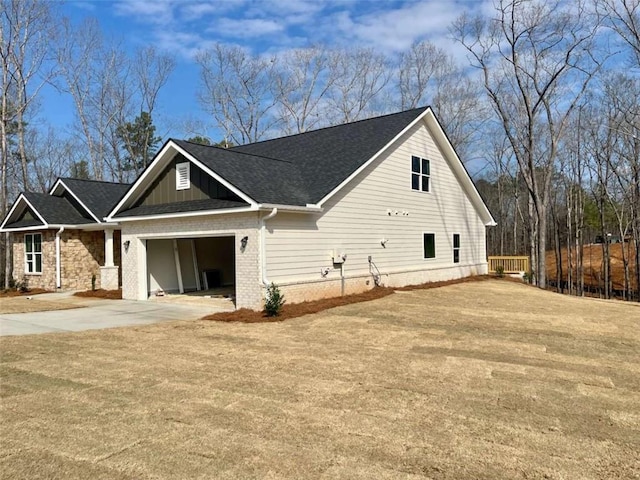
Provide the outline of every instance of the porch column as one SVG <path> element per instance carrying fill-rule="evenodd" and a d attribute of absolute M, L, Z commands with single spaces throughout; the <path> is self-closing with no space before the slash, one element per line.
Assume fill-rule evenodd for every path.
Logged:
<path fill-rule="evenodd" d="M 113 228 L 106 228 L 104 231 L 105 239 L 104 243 L 105 253 L 105 267 L 114 267 L 113 250 Z"/>
<path fill-rule="evenodd" d="M 105 228 L 104 233 L 104 266 L 100 266 L 100 288 L 107 290 L 117 290 L 119 286 L 118 283 L 118 279 L 119 267 L 114 265 L 113 244 L 113 228 Z"/>

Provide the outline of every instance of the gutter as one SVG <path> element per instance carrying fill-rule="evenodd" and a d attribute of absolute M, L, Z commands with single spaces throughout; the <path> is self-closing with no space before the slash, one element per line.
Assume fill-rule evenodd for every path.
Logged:
<path fill-rule="evenodd" d="M 278 212 L 278 208 L 274 207 L 269 214 L 265 216 L 260 218 L 260 254 L 262 270 L 262 283 L 266 289 L 270 283 L 267 274 L 266 249 L 266 227 L 265 222 L 270 219 L 276 216 Z"/>
<path fill-rule="evenodd" d="M 56 259 L 56 288 L 59 289 L 61 288 L 61 260 L 60 241 L 60 237 L 66 228 L 62 225 L 56 233 L 55 239 Z"/>

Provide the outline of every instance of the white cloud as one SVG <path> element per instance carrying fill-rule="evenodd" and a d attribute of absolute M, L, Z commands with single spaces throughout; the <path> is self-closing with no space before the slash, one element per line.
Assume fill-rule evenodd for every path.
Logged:
<path fill-rule="evenodd" d="M 136 20 L 157 24 L 169 24 L 173 19 L 173 13 L 174 3 L 169 0 L 119 0 L 114 6 L 115 13 L 120 16 L 135 17 Z"/>
<path fill-rule="evenodd" d="M 284 31 L 284 26 L 272 20 L 258 19 L 243 19 L 221 18 L 214 23 L 207 31 L 227 37 L 238 38 L 251 38 L 274 34 Z"/>

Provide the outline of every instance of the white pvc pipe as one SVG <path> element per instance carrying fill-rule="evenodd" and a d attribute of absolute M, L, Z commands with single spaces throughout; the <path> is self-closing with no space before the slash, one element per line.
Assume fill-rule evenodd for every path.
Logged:
<path fill-rule="evenodd" d="M 274 217 L 278 212 L 278 208 L 273 208 L 269 214 L 265 216 L 260 219 L 260 253 L 262 269 L 262 281 L 265 288 L 269 286 L 270 282 L 268 278 L 267 272 L 266 251 L 266 227 L 265 222 L 270 219 Z"/>
<path fill-rule="evenodd" d="M 58 231 L 55 238 L 56 260 L 56 288 L 61 288 L 61 255 L 60 240 L 60 236 L 65 229 L 63 225 Z"/>

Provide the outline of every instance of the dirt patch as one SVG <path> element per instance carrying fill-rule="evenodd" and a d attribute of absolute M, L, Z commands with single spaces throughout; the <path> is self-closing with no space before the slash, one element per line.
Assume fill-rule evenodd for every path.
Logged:
<path fill-rule="evenodd" d="M 168 323 L 107 330 L 0 338 L 0 478 L 133 479 L 249 478 L 316 479 L 350 478 L 401 479 L 637 479 L 640 475 L 640 307 L 629 303 L 569 297 L 505 281 L 488 280 L 422 290 L 403 291 L 372 301 L 347 305 L 284 322 L 250 324 L 203 321 Z"/>
<path fill-rule="evenodd" d="M 203 320 L 226 322 L 255 323 L 270 322 L 278 322 L 324 311 L 328 309 L 351 304 L 365 302 L 385 297 L 397 291 L 409 291 L 435 288 L 462 283 L 481 281 L 493 278 L 489 276 L 473 276 L 460 279 L 420 284 L 397 288 L 383 287 L 377 287 L 361 293 L 312 301 L 288 304 L 284 304 L 278 316 L 269 317 L 265 313 L 248 309 L 241 309 L 231 312 L 222 312 L 206 316 Z"/>
<path fill-rule="evenodd" d="M 617 291 L 622 291 L 624 287 L 624 274 L 623 249 L 629 265 L 631 287 L 634 291 L 638 289 L 635 283 L 635 249 L 633 243 L 617 243 L 609 245 L 611 261 L 611 274 L 612 288 Z M 603 281 L 602 269 L 603 261 L 603 244 L 591 244 L 584 246 L 583 255 L 584 273 L 583 277 L 585 288 L 597 293 L 602 287 Z M 555 253 L 552 249 L 546 253 L 547 278 L 552 282 L 557 282 L 556 258 Z M 568 281 L 568 256 L 566 246 L 562 251 L 562 281 Z M 576 253 L 573 251 L 573 270 L 572 274 L 573 282 L 577 281 Z"/>
<path fill-rule="evenodd" d="M 122 289 L 115 290 L 111 290 L 97 289 L 95 290 L 90 290 L 78 292 L 74 293 L 74 296 L 86 298 L 113 299 L 122 299 Z"/>

